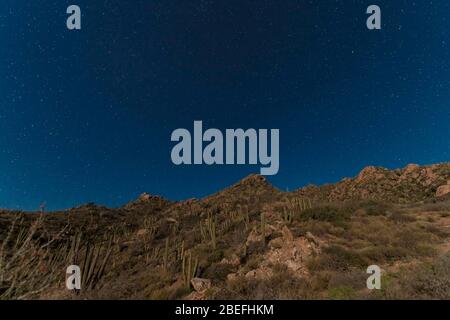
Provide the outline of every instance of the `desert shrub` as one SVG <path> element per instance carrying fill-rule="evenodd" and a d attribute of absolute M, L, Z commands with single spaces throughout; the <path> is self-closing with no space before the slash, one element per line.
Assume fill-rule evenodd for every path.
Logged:
<path fill-rule="evenodd" d="M 369 247 L 362 250 L 361 253 L 365 258 L 365 260 L 371 262 L 367 265 L 376 264 L 383 263 L 388 261 L 392 261 L 404 258 L 410 255 L 410 251 L 404 248 L 391 246 L 372 246 L 374 247 Z"/>
<path fill-rule="evenodd" d="M 192 251 L 193 256 L 197 257 L 199 261 L 199 269 L 201 270 L 205 270 L 211 265 L 220 261 L 224 256 L 224 250 L 222 246 L 218 246 L 216 249 L 212 249 L 209 244 L 206 244 L 202 243 L 193 248 Z"/>
<path fill-rule="evenodd" d="M 366 267 L 369 265 L 367 260 L 365 256 L 353 250 L 350 250 L 338 245 L 332 245 L 332 246 L 325 248 L 323 253 L 318 257 L 314 259 L 308 263 L 308 267 L 310 271 L 321 270 L 327 270 L 334 271 L 338 272 L 347 271 L 354 267 L 361 268 Z"/>
<path fill-rule="evenodd" d="M 449 232 L 446 231 L 433 225 L 428 224 L 421 226 L 425 233 L 432 234 L 438 237 L 443 239 L 447 239 L 450 235 Z"/>
<path fill-rule="evenodd" d="M 171 292 L 167 289 L 162 288 L 164 289 L 159 289 L 154 291 L 149 295 L 149 299 L 152 300 L 169 300 L 169 299 Z"/>
<path fill-rule="evenodd" d="M 249 243 L 247 249 L 248 255 L 262 254 L 265 250 L 265 247 L 263 241 L 253 241 Z"/>
<path fill-rule="evenodd" d="M 428 266 L 424 266 L 416 275 L 411 282 L 411 286 L 415 292 L 417 294 L 422 297 L 442 299 L 450 299 L 450 254 L 448 254 L 440 258 L 432 264 Z"/>
<path fill-rule="evenodd" d="M 448 253 L 444 256 L 436 259 L 431 263 L 428 263 L 413 267 L 394 275 L 388 275 L 385 277 L 389 279 L 388 283 L 382 282 L 382 288 L 381 292 L 383 298 L 394 299 L 450 299 L 450 253 Z"/>
<path fill-rule="evenodd" d="M 319 292 L 323 291 L 328 289 L 330 280 L 333 276 L 335 273 L 331 271 L 318 271 L 312 274 L 311 273 L 310 282 L 311 290 Z"/>
<path fill-rule="evenodd" d="M 386 203 L 381 202 L 373 200 L 369 200 L 361 203 L 360 206 L 368 216 L 375 216 L 380 215 L 385 216 L 390 208 L 392 207 Z"/>
<path fill-rule="evenodd" d="M 328 222 L 322 221 L 309 220 L 304 222 L 293 224 L 290 229 L 294 237 L 300 237 L 305 236 L 308 231 L 315 235 L 319 237 L 331 234 L 337 235 L 341 235 L 341 230 L 344 231 L 344 229 L 336 226 Z"/>
<path fill-rule="evenodd" d="M 186 296 L 191 292 L 190 288 L 188 288 L 185 286 L 181 286 L 174 290 L 173 290 L 169 297 L 170 300 L 174 300 L 182 298 Z"/>
<path fill-rule="evenodd" d="M 397 223 L 405 223 L 412 222 L 416 221 L 416 218 L 410 215 L 400 212 L 393 212 L 393 213 L 389 215 L 389 219 Z"/>
<path fill-rule="evenodd" d="M 348 271 L 341 273 L 332 273 L 329 279 L 328 286 L 329 289 L 334 288 L 350 288 L 356 290 L 360 290 L 366 288 L 367 275 L 364 269 L 352 269 Z"/>
<path fill-rule="evenodd" d="M 349 208 L 343 207 L 344 208 L 329 206 L 324 206 L 320 207 L 316 207 L 303 211 L 299 217 L 300 221 L 305 221 L 312 220 L 332 222 L 332 223 L 341 222 L 348 220 L 351 216 L 351 212 Z"/>
<path fill-rule="evenodd" d="M 263 259 L 263 256 L 259 255 L 252 255 L 251 257 L 250 255 L 245 266 L 245 269 L 243 270 L 249 271 L 258 268 Z"/>
<path fill-rule="evenodd" d="M 227 283 L 227 299 L 233 299 L 245 297 L 247 299 L 255 299 L 259 300 L 264 299 L 303 299 L 314 298 L 313 294 L 308 282 L 304 279 L 298 277 L 286 268 L 280 267 L 274 267 L 274 272 L 272 276 L 266 279 L 248 279 L 242 277 Z M 223 296 L 214 296 L 215 299 L 223 298 Z"/>
<path fill-rule="evenodd" d="M 421 212 L 449 212 L 450 210 L 450 198 L 444 197 L 435 199 L 434 197 L 430 199 L 425 201 L 422 205 L 412 204 L 409 209 L 412 211 Z"/>
<path fill-rule="evenodd" d="M 416 250 L 422 245 L 432 240 L 430 234 L 423 232 L 419 230 L 409 229 L 403 229 L 398 232 L 393 240 L 394 244 L 397 246 L 413 252 Z"/>
<path fill-rule="evenodd" d="M 338 287 L 334 288 L 330 288 L 328 291 L 328 295 L 330 299 L 339 300 L 349 300 L 354 299 L 358 296 L 357 295 L 356 291 L 352 288 L 348 287 Z"/>
<path fill-rule="evenodd" d="M 214 263 L 208 267 L 202 275 L 202 277 L 215 280 L 216 281 L 222 281 L 226 280 L 228 274 L 232 273 L 233 269 L 234 269 L 232 265 L 220 263 Z"/>

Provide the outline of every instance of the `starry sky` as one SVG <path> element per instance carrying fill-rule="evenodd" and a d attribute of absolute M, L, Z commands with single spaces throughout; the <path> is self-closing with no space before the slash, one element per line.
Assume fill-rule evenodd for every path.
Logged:
<path fill-rule="evenodd" d="M 321 184 L 356 175 L 366 165 L 376 165 L 395 168 L 411 163 L 427 164 L 450 161 L 450 2 L 446 0 L 421 1 L 309 0 L 176 0 L 70 0 L 1 0 L 0 8 L 0 207 L 35 211 L 44 200 L 51 211 L 91 202 L 114 207 L 124 204 L 145 191 L 175 200 L 205 196 L 226 187 L 251 173 L 258 173 L 260 166 L 174 166 L 170 159 L 172 131 L 178 128 L 192 129 L 194 120 L 202 120 L 205 128 L 280 128 L 280 172 L 268 179 L 279 189 L 291 190 L 310 183 Z M 72 4 L 80 5 L 82 12 L 82 31 L 69 31 L 66 27 L 66 8 Z M 366 8 L 372 4 L 380 5 L 382 12 L 382 31 L 369 31 L 366 27 Z"/>

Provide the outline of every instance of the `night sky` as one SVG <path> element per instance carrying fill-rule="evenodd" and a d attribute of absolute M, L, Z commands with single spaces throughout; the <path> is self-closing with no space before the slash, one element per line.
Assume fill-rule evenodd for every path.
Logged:
<path fill-rule="evenodd" d="M 260 166 L 175 166 L 170 160 L 172 131 L 178 128 L 192 129 L 194 120 L 202 120 L 205 128 L 280 128 L 280 172 L 268 179 L 278 188 L 291 190 L 310 183 L 335 182 L 358 173 L 366 165 L 376 165 L 395 168 L 411 163 L 426 164 L 450 161 L 450 4 L 448 0 L 421 1 L 401 0 L 390 1 L 236 0 L 219 1 L 207 0 L 132 0 L 48 0 L 44 1 L 0 0 L 0 207 L 34 210 L 45 200 L 50 210 L 73 207 L 89 202 L 115 207 L 134 199 L 144 191 L 176 200 L 209 195 L 252 173 L 258 173 Z M 66 27 L 66 8 L 72 4 L 80 5 L 82 12 L 82 31 L 69 31 Z M 366 8 L 373 3 L 382 8 L 382 30 L 370 31 L 366 28 Z"/>

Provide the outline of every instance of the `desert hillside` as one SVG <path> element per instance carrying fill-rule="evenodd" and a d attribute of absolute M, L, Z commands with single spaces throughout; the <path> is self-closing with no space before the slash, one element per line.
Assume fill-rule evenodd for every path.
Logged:
<path fill-rule="evenodd" d="M 426 166 L 410 165 L 403 169 L 391 170 L 379 167 L 367 167 L 354 178 L 347 178 L 335 184 L 320 186 L 311 185 L 292 192 L 283 192 L 275 188 L 263 176 L 251 175 L 230 187 L 206 198 L 175 202 L 145 193 L 122 207 L 113 209 L 89 204 L 65 211 L 40 214 L 0 210 L 0 299 L 263 299 L 401 299 L 450 299 L 450 163 Z M 79 265 L 82 272 L 82 289 L 76 292 L 65 289 L 66 267 L 73 264 Z M 376 264 L 383 269 L 382 289 L 371 291 L 366 288 L 366 267 Z"/>

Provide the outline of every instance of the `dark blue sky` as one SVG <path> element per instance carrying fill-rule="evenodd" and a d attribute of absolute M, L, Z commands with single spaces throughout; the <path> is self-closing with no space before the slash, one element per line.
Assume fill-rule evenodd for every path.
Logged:
<path fill-rule="evenodd" d="M 366 165 L 379 165 L 393 168 L 412 163 L 424 164 L 450 161 L 450 2 L 446 0 L 347 1 L 181 0 L 148 1 L 52 0 L 41 1 L 1 0 L 0 5 L 0 207 L 34 210 L 45 200 L 49 209 L 66 208 L 89 202 L 118 207 L 144 191 L 174 199 L 205 196 L 231 184 L 253 172 L 259 172 L 259 166 L 177 167 L 170 162 L 171 132 L 179 127 L 192 130 L 193 120 L 202 120 L 206 128 L 280 128 L 280 172 L 268 179 L 279 188 L 291 190 L 309 183 L 335 182 L 346 176 L 353 176 Z M 382 31 L 369 31 L 366 27 L 366 7 L 377 3 L 382 9 Z M 82 8 L 82 31 L 66 30 L 66 7 L 75 3 Z"/>

